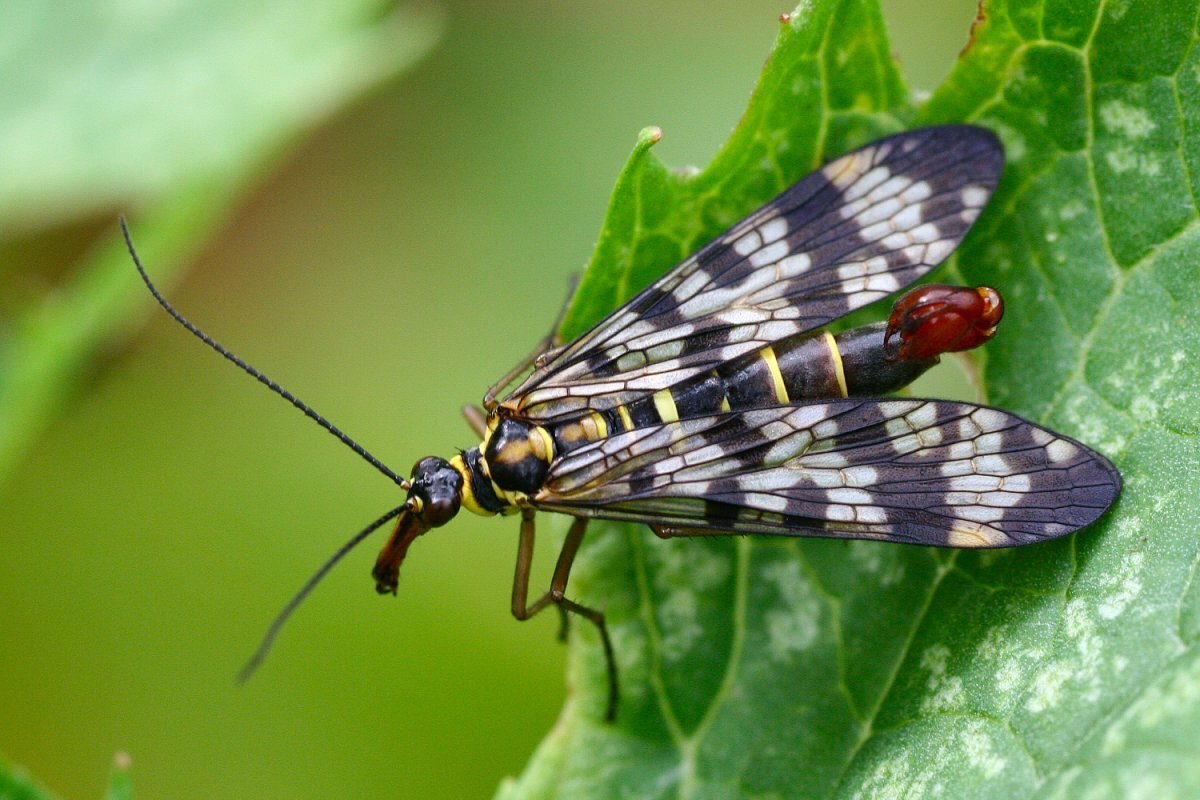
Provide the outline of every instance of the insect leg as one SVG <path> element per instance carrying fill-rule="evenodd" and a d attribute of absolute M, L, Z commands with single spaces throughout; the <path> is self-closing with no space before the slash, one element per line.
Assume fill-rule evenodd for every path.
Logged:
<path fill-rule="evenodd" d="M 563 634 L 566 626 L 565 611 L 578 614 L 595 624 L 600 635 L 606 661 L 609 695 L 605 719 L 610 722 L 615 719 L 619 693 L 619 687 L 614 652 L 603 613 L 597 610 L 580 604 L 565 597 L 565 591 L 572 565 L 582 542 L 587 523 L 587 518 L 576 518 L 570 528 L 557 561 L 551 583 L 551 588 L 531 605 L 528 604 L 528 585 L 534 545 L 534 510 L 523 508 L 519 549 L 512 598 L 512 613 L 519 620 L 528 619 L 553 602 L 564 612 Z"/>
<path fill-rule="evenodd" d="M 514 617 L 522 621 L 532 616 L 540 607 L 534 610 L 527 609 L 528 588 L 534 545 L 535 533 L 534 516 L 535 512 L 531 509 L 525 508 L 522 512 L 519 543 L 512 593 L 511 609 Z"/>
<path fill-rule="evenodd" d="M 522 513 L 520 540 L 512 593 L 512 613 L 516 619 L 523 621 L 528 619 L 545 608 L 553 599 L 550 592 L 543 594 L 532 606 L 528 606 L 528 588 L 534 545 L 534 510 L 525 508 Z M 560 618 L 559 641 L 565 641 L 568 631 L 568 623 L 567 610 L 559 603 Z M 556 577 L 559 570 L 556 566 Z"/>
<path fill-rule="evenodd" d="M 523 508 L 517 561 L 515 571 L 512 596 L 512 612 L 515 618 L 522 621 L 529 619 L 552 603 L 557 603 L 561 598 L 561 590 L 558 600 L 553 595 L 553 588 L 542 595 L 532 605 L 528 604 L 528 591 L 535 537 L 535 510 L 528 508 Z M 561 552 L 552 583 L 552 588 L 558 580 L 561 571 L 563 572 L 562 585 L 564 589 L 571 562 L 582 538 L 582 528 L 576 536 L 576 529 L 580 520 L 573 525 Z M 565 556 L 567 560 L 564 568 L 563 562 Z M 577 541 L 571 546 L 573 537 Z"/>
<path fill-rule="evenodd" d="M 499 393 L 508 386 L 527 369 L 533 365 L 540 356 L 554 348 L 555 344 L 553 333 L 536 345 L 533 351 L 523 358 L 509 371 L 487 390 L 482 401 L 483 408 L 488 411 L 494 410 L 498 404 L 496 398 Z"/>
<path fill-rule="evenodd" d="M 524 358 L 499 380 L 488 389 L 483 398 L 482 405 L 486 411 L 491 412 L 497 405 L 496 396 L 527 369 L 532 366 L 541 367 L 552 353 L 556 353 L 561 347 L 558 332 L 569 308 L 580 277 L 576 274 L 571 276 L 568 282 L 567 296 L 547 336 L 537 344 L 532 352 Z"/>
<path fill-rule="evenodd" d="M 571 567 L 582 541 L 588 520 L 582 517 L 574 519 L 560 552 L 552 578 L 550 590 L 544 596 L 559 607 L 562 616 L 559 637 L 565 641 L 568 631 L 568 610 L 575 611 L 575 609 L 567 607 L 577 605 L 565 598 L 565 591 Z M 601 614 L 598 624 L 601 629 L 602 638 L 607 642 L 607 635 Z"/>
<path fill-rule="evenodd" d="M 477 435 L 483 438 L 486 432 L 486 412 L 482 409 L 471 404 L 467 404 L 462 407 L 461 411 L 468 424 Z"/>

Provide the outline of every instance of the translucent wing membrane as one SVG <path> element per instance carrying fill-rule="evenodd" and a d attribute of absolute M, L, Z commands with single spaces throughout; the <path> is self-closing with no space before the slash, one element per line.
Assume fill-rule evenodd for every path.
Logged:
<path fill-rule="evenodd" d="M 518 414 L 535 421 L 551 421 L 587 409 L 604 410 L 665 388 L 771 343 L 810 331 L 912 283 L 952 253 L 989 199 L 1003 167 L 1002 149 L 993 133 L 970 126 L 942 126 L 911 131 L 874 142 L 809 175 L 678 266 L 559 353 L 522 383 L 506 401 Z"/>
<path fill-rule="evenodd" d="M 1070 533 L 1095 521 L 1115 499 L 1121 478 L 1109 462 L 1077 442 L 997 409 L 949 401 L 848 399 L 711 415 L 633 430 L 584 446 L 554 463 L 535 505 L 576 515 L 649 522 L 670 536 L 728 532 L 877 539 L 956 547 L 1000 547 L 1026 544 Z"/>

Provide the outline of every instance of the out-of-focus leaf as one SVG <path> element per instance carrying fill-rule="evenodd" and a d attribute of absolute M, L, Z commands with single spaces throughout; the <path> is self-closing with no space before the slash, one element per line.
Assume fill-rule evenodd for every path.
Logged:
<path fill-rule="evenodd" d="M 50 792 L 35 781 L 21 768 L 14 768 L 0 758 L 0 798 L 7 800 L 57 800 L 57 796 Z"/>
<path fill-rule="evenodd" d="M 113 223 L 97 245 L 47 291 L 22 278 L 29 267 L 13 246 L 0 274 L 7 284 L 6 308 L 22 310 L 0 322 L 0 481 L 59 408 L 96 354 L 153 309 L 118 240 L 116 212 L 130 213 L 145 260 L 164 286 L 231 211 L 237 196 L 304 132 L 368 88 L 414 62 L 437 40 L 439 15 L 408 7 L 387 11 L 379 1 L 220 3 L 150 5 L 101 0 L 67 3 L 21 0 L 5 5 L 0 44 L 0 142 L 4 175 L 0 183 L 0 240 L 111 213 Z"/>
<path fill-rule="evenodd" d="M 407 9 L 388 13 L 379 0 L 238 3 L 230 0 L 192 4 L 133 4 L 105 0 L 65 3 L 17 0 L 6 4 L 0 40 L 0 75 L 7 76 L 0 91 L 0 153 L 4 153 L 4 180 L 0 182 L 0 237 L 17 230 L 42 228 L 132 204 L 140 206 L 197 181 L 238 176 L 242 181 L 301 131 L 337 110 L 351 96 L 407 65 L 426 50 L 435 36 L 436 18 Z"/>
<path fill-rule="evenodd" d="M 131 761 L 127 753 L 120 752 L 115 755 L 113 766 L 103 800 L 133 800 L 134 795 L 130 774 Z"/>
<path fill-rule="evenodd" d="M 0 800 L 58 800 L 57 796 L 39 784 L 19 768 L 13 768 L 0 758 Z M 118 753 L 114 760 L 114 764 L 104 796 L 104 800 L 133 800 L 132 784 L 129 775 L 129 757 L 123 753 Z"/>

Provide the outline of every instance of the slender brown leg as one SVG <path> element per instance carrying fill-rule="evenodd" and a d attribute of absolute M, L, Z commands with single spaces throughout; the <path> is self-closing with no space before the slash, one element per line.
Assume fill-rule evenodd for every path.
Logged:
<path fill-rule="evenodd" d="M 534 510 L 526 508 L 522 510 L 519 544 L 512 591 L 512 600 L 511 607 L 514 617 L 523 621 L 533 615 L 527 609 L 528 589 L 535 537 Z"/>
<path fill-rule="evenodd" d="M 541 367 L 550 357 L 561 349 L 558 337 L 558 330 L 566 314 L 579 279 L 579 275 L 574 275 L 569 279 L 567 296 L 551 328 L 551 332 L 535 346 L 534 350 L 487 390 L 482 401 L 483 408 L 489 412 L 495 409 L 497 395 L 510 384 L 523 372 L 531 366 Z"/>
<path fill-rule="evenodd" d="M 565 633 L 567 612 L 578 614 L 595 624 L 599 632 L 605 655 L 609 688 L 609 696 L 605 719 L 610 722 L 615 719 L 619 695 L 619 686 L 614 653 L 603 613 L 575 602 L 564 596 L 572 564 L 581 544 L 587 523 L 587 518 L 576 518 L 570 528 L 557 561 L 549 590 L 536 600 L 532 605 L 528 605 L 528 586 L 534 546 L 534 510 L 526 508 L 522 510 L 520 538 L 512 598 L 512 613 L 519 620 L 526 620 L 553 603 L 558 606 L 563 616 L 563 633 Z"/>
<path fill-rule="evenodd" d="M 473 405 L 467 404 L 462 407 L 461 411 L 468 424 L 477 435 L 482 439 L 486 433 L 487 415 L 482 409 Z"/>
<path fill-rule="evenodd" d="M 522 373 L 536 362 L 539 357 L 554 347 L 553 335 L 544 339 L 537 344 L 532 352 L 522 359 L 510 370 L 488 389 L 483 398 L 482 403 L 485 410 L 490 412 L 495 409 L 498 404 L 496 399 L 497 395 L 517 378 Z"/>

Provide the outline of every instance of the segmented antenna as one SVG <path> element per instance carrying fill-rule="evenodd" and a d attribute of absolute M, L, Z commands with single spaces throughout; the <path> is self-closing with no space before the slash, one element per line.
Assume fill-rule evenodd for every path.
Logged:
<path fill-rule="evenodd" d="M 291 615 L 329 571 L 348 553 L 371 533 L 409 508 L 411 503 L 406 502 L 383 515 L 350 539 L 316 571 L 296 594 L 289 601 L 277 615 L 264 635 L 257 649 L 238 674 L 237 680 L 240 685 L 249 679 L 265 659 L 273 645 L 276 638 Z"/>
<path fill-rule="evenodd" d="M 355 441 L 301 400 L 210 337 L 179 313 L 163 296 L 148 276 L 137 253 L 125 218 L 121 215 L 119 222 L 128 251 L 143 281 L 155 299 L 174 320 L 224 358 L 254 378 L 309 417 L 406 491 L 410 488 L 410 482 L 391 470 Z M 346 542 L 316 571 L 275 617 L 254 653 L 239 673 L 238 682 L 243 683 L 252 676 L 268 654 L 281 630 L 292 614 L 333 567 L 358 544 L 377 529 L 409 508 L 411 503 L 407 502 L 381 516 Z"/>
<path fill-rule="evenodd" d="M 159 291 L 149 277 L 138 256 L 125 218 L 121 215 L 119 222 L 128 251 L 143 281 L 153 296 L 168 314 L 187 330 L 226 359 L 283 398 L 306 415 L 390 479 L 407 491 L 410 486 L 409 482 L 386 466 L 359 444 L 300 399 L 213 339 L 175 310 Z"/>

